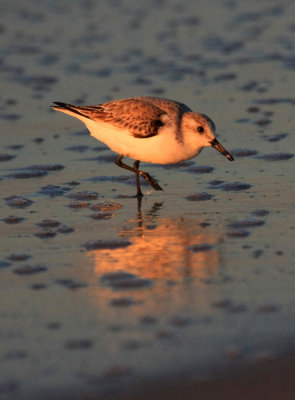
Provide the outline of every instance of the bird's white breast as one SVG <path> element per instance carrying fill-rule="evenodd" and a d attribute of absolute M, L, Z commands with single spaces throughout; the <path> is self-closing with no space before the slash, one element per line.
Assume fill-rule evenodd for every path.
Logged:
<path fill-rule="evenodd" d="M 115 152 L 124 156 L 127 156 L 136 160 L 147 162 L 163 164 L 174 163 L 189 159 L 198 154 L 200 150 L 179 142 L 176 138 L 175 128 L 171 125 L 167 124 L 159 129 L 159 133 L 155 136 L 144 138 L 136 138 L 127 130 L 115 127 L 109 124 L 90 120 L 84 120 L 84 121 L 92 136 L 104 143 Z"/>

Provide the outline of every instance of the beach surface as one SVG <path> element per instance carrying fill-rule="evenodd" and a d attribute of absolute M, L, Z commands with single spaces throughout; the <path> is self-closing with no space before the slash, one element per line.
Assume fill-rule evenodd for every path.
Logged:
<path fill-rule="evenodd" d="M 166 399 L 295 399 L 294 378 L 295 350 L 294 197 L 294 94 L 295 4 L 292 0 L 250 1 L 221 0 L 197 1 L 134 0 L 88 1 L 3 1 L 0 5 L 0 169 L 0 387 L 0 400 L 131 399 L 141 398 Z M 210 116 L 216 124 L 219 142 L 236 158 L 232 163 L 212 148 L 205 148 L 197 158 L 175 165 L 142 164 L 142 169 L 156 178 L 164 190 L 158 193 L 142 181 L 144 196 L 141 202 L 132 196 L 136 194 L 135 177 L 113 164 L 116 156 L 103 144 L 91 137 L 80 121 L 52 110 L 50 106 L 54 100 L 75 104 L 97 104 L 113 99 L 144 95 L 164 97 L 183 102 L 195 111 Z"/>

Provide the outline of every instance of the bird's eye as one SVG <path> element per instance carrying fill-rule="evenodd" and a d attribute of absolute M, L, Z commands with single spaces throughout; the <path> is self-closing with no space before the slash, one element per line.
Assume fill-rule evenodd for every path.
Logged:
<path fill-rule="evenodd" d="M 204 132 L 204 128 L 201 126 L 200 125 L 197 129 L 198 132 L 203 133 Z"/>

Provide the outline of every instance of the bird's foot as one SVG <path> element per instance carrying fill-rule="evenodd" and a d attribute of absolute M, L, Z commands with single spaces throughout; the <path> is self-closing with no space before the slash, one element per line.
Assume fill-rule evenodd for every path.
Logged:
<path fill-rule="evenodd" d="M 163 190 L 153 177 L 148 174 L 148 173 L 141 171 L 139 173 L 152 187 L 156 190 Z"/>
<path fill-rule="evenodd" d="M 142 199 L 144 196 L 142 192 L 140 191 L 138 191 L 134 197 L 140 199 Z"/>

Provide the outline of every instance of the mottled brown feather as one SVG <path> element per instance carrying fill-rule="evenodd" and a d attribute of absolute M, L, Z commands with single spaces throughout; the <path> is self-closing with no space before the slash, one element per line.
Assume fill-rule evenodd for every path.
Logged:
<path fill-rule="evenodd" d="M 189 107 L 184 104 L 180 102 L 169 100 L 169 99 L 146 96 L 138 97 L 135 98 L 149 103 L 155 106 L 164 111 L 169 115 L 173 115 L 175 125 L 175 129 L 176 139 L 180 144 L 183 140 L 182 136 L 181 125 L 182 117 L 184 113 L 193 111 Z"/>
<path fill-rule="evenodd" d="M 135 99 L 146 102 L 155 106 L 164 111 L 168 114 L 172 114 L 174 116 L 178 116 L 179 121 L 185 112 L 189 112 L 192 111 L 189 107 L 184 104 L 183 103 L 167 99 L 148 96 L 143 96 L 141 97 L 135 97 Z"/>
<path fill-rule="evenodd" d="M 62 107 L 77 113 L 97 122 L 105 122 L 122 129 L 127 129 L 134 137 L 141 138 L 145 138 L 157 135 L 160 127 L 164 125 L 164 123 L 161 118 L 167 113 L 166 110 L 160 108 L 145 99 L 144 100 L 140 98 L 132 99 L 122 99 L 92 106 L 75 106 L 67 104 Z"/>

